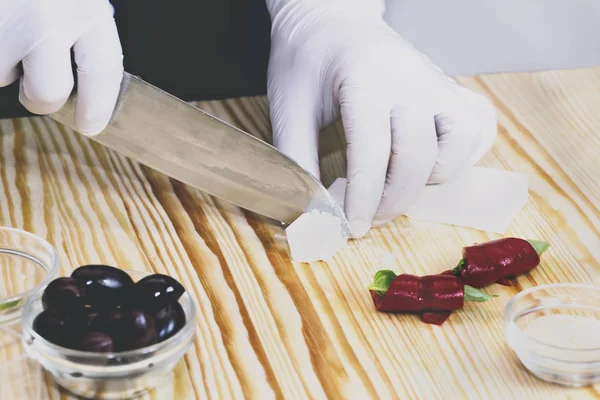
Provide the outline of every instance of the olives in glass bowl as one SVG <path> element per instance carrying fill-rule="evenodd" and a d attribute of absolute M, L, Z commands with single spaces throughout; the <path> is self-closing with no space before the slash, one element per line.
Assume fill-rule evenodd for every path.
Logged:
<path fill-rule="evenodd" d="M 23 311 L 23 345 L 28 354 L 39 362 L 55 379 L 60 386 L 80 396 L 87 397 L 92 393 L 94 398 L 118 398 L 135 396 L 157 385 L 165 375 L 170 374 L 177 363 L 192 344 L 195 333 L 195 304 L 180 283 L 170 276 L 140 272 L 99 265 L 86 265 L 77 269 L 68 277 L 58 278 L 49 283 L 43 292 L 39 292 L 28 300 Z"/>
<path fill-rule="evenodd" d="M 159 274 L 153 274 L 140 279 L 137 283 L 123 270 L 108 265 L 86 265 L 78 268 L 68 277 L 62 277 L 51 281 L 45 289 L 42 296 L 43 311 L 34 320 L 33 329 L 48 341 L 61 346 L 91 352 L 106 352 L 134 350 L 161 342 L 176 334 L 185 325 L 186 317 L 178 301 L 185 290 L 179 282 L 170 276 Z"/>

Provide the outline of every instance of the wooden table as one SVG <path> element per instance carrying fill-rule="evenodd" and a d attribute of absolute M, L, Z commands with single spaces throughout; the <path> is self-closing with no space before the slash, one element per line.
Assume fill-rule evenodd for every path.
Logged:
<path fill-rule="evenodd" d="M 567 389 L 542 382 L 528 374 L 511 353 L 502 334 L 503 307 L 520 289 L 548 282 L 600 283 L 600 69 L 497 75 L 460 79 L 462 83 L 490 97 L 499 111 L 499 139 L 480 165 L 527 173 L 530 177 L 530 201 L 514 222 L 507 235 L 548 240 L 552 244 L 541 265 L 529 275 L 518 278 L 517 287 L 493 286 L 498 299 L 456 312 L 443 327 L 422 324 L 416 316 L 376 314 L 366 287 L 381 266 L 411 273 L 435 273 L 457 263 L 462 246 L 497 237 L 473 230 L 399 218 L 394 224 L 373 231 L 364 239 L 353 243 L 329 263 L 297 264 L 289 260 L 285 247 L 275 238 L 276 228 L 264 224 L 260 217 L 215 199 L 124 158 L 44 118 L 0 121 L 0 224 L 28 230 L 52 242 L 59 251 L 64 275 L 81 264 L 98 262 L 171 274 L 181 280 L 198 304 L 197 341 L 176 370 L 175 378 L 143 398 L 160 399 L 308 398 L 407 399 L 493 398 L 502 399 L 600 398 L 600 388 Z M 199 106 L 262 138 L 269 140 L 268 108 L 265 98 L 247 98 L 220 102 L 202 102 Z M 325 184 L 344 174 L 343 141 L 339 124 L 324 133 L 322 151 Z M 66 398 L 46 379 L 40 398 Z"/>

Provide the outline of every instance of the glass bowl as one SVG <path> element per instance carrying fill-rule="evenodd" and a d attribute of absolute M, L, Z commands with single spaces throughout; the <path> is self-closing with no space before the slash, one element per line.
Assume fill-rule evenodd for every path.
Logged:
<path fill-rule="evenodd" d="M 581 284 L 551 284 L 539 286 L 522 291 L 509 301 L 504 311 L 504 334 L 509 345 L 526 368 L 537 377 L 546 381 L 573 387 L 587 386 L 600 383 L 600 288 Z"/>
<path fill-rule="evenodd" d="M 187 351 L 193 342 L 195 334 L 195 305 L 187 291 L 180 297 L 179 301 L 185 313 L 187 323 L 175 335 L 165 341 L 139 349 L 129 351 L 109 353 L 97 353 L 68 349 L 49 342 L 35 332 L 32 327 L 34 319 L 43 309 L 41 301 L 42 291 L 29 298 L 25 305 L 22 318 L 22 344 L 27 354 L 43 366 L 53 377 L 58 385 L 72 393 L 85 398 L 107 399 L 126 398 L 138 396 L 155 387 L 172 375 L 174 367 Z M 125 270 L 136 282 L 149 274 L 145 272 Z"/>
<path fill-rule="evenodd" d="M 27 298 L 45 287 L 49 282 L 57 277 L 59 273 L 59 264 L 56 250 L 50 243 L 28 232 L 12 228 L 0 227 L 0 325 L 7 326 L 18 321 Z"/>

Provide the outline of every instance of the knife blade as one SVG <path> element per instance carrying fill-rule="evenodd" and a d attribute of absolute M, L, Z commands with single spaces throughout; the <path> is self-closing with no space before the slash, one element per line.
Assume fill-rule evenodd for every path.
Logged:
<path fill-rule="evenodd" d="M 179 99 L 131 74 L 125 72 L 116 106 L 108 126 L 92 139 L 140 163 L 202 191 L 240 207 L 289 225 L 303 213 L 313 210 L 326 212 L 341 218 L 344 233 L 349 235 L 349 225 L 342 210 L 324 186 L 312 175 L 291 159 L 267 143 Z M 65 106 L 49 117 L 75 131 L 75 94 L 71 94 Z"/>

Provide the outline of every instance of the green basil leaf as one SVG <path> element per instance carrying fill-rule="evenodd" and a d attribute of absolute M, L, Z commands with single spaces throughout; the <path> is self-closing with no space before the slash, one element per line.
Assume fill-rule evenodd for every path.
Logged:
<path fill-rule="evenodd" d="M 497 295 L 491 295 L 484 292 L 480 290 L 467 285 L 464 285 L 464 300 L 466 301 L 485 302 L 493 298 L 498 297 Z"/>
<path fill-rule="evenodd" d="M 4 310 L 12 308 L 17 305 L 19 304 L 20 300 L 18 299 L 11 302 L 4 304 L 0 305 L 0 311 L 4 311 Z"/>
<path fill-rule="evenodd" d="M 457 266 L 451 271 L 452 275 L 456 276 L 460 276 L 460 275 L 462 271 L 465 267 L 465 258 L 461 259 Z"/>
<path fill-rule="evenodd" d="M 540 257 L 550 246 L 548 242 L 536 240 L 527 240 L 527 241 L 535 250 Z"/>
<path fill-rule="evenodd" d="M 380 270 L 375 274 L 373 282 L 367 289 L 372 290 L 382 296 L 386 293 L 391 283 L 397 276 L 393 271 L 389 270 Z"/>

